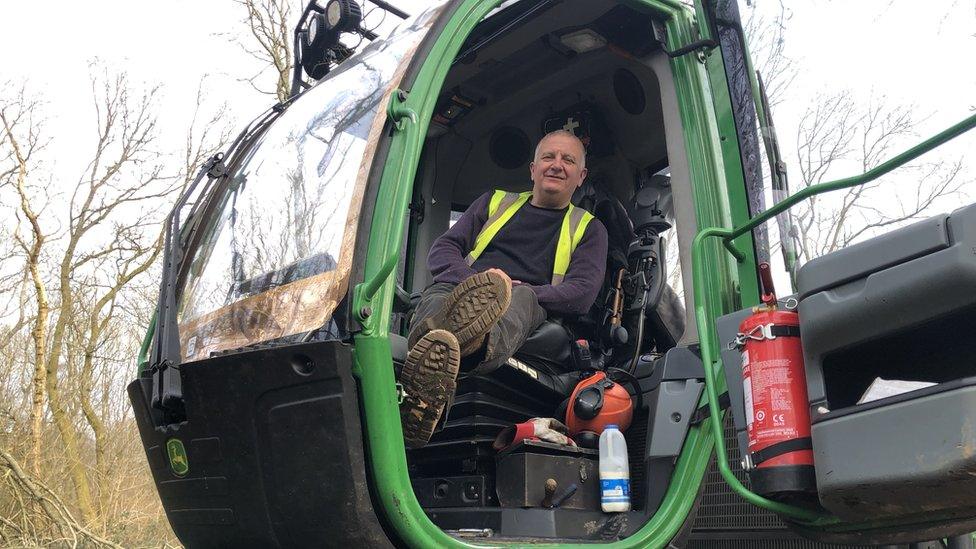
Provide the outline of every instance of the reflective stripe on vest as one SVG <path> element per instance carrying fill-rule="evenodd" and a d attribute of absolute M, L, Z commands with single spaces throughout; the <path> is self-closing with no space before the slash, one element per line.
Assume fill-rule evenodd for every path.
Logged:
<path fill-rule="evenodd" d="M 483 252 L 491 240 L 500 230 L 532 196 L 532 192 L 512 193 L 496 189 L 489 203 L 488 218 L 476 239 L 474 248 L 466 258 L 467 265 L 472 265 Z M 585 230 L 593 215 L 581 208 L 577 208 L 570 204 L 562 222 L 557 246 L 551 285 L 557 285 L 563 281 L 574 251 L 583 237 Z"/>

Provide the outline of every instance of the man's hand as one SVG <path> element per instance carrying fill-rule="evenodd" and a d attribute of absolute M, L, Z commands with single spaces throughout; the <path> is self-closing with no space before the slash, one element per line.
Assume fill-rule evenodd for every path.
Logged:
<path fill-rule="evenodd" d="M 500 269 L 496 268 L 490 268 L 484 272 L 493 272 L 498 274 L 508 281 L 511 286 L 517 283 L 510 278 L 509 275 Z"/>

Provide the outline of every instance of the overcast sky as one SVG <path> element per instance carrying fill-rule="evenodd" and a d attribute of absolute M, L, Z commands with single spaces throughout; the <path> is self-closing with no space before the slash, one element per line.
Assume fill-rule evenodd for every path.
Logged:
<path fill-rule="evenodd" d="M 128 71 L 132 81 L 148 87 L 160 82 L 161 127 L 165 138 L 161 146 L 178 143 L 189 120 L 191 106 L 198 83 L 205 76 L 209 104 L 227 102 L 235 130 L 273 102 L 241 80 L 261 70 L 256 61 L 242 52 L 230 37 L 244 32 L 242 9 L 231 0 L 150 2 L 145 0 L 103 0 L 96 2 L 53 0 L 46 2 L 5 2 L 5 30 L 0 35 L 0 83 L 26 81 L 30 90 L 46 99 L 47 133 L 55 138 L 51 149 L 60 172 L 76 174 L 89 151 L 94 120 L 88 76 L 90 62 L 96 59 L 106 67 Z M 922 138 L 968 115 L 976 104 L 976 0 L 930 0 L 924 3 L 905 0 L 861 0 L 854 2 L 814 0 L 790 2 L 785 49 L 798 68 L 798 77 L 774 113 L 788 162 L 795 165 L 793 141 L 797 119 L 818 94 L 848 88 L 860 102 L 885 94 L 894 103 L 911 104 L 926 122 L 920 126 Z M 965 137 L 944 154 L 958 155 L 976 148 L 976 136 Z M 758 10 L 772 17 L 780 9 L 780 0 L 751 0 Z M 413 13 L 424 1 L 393 2 Z M 64 178 L 66 186 L 74 183 L 73 176 Z"/>
<path fill-rule="evenodd" d="M 850 2 L 820 0 L 787 2 L 789 16 L 786 39 L 786 52 L 799 68 L 798 76 L 775 115 L 782 139 L 792 141 L 799 118 L 810 103 L 821 94 L 848 88 L 862 104 L 874 97 L 886 96 L 892 104 L 913 105 L 919 119 L 926 119 L 918 126 L 923 138 L 935 133 L 971 114 L 976 105 L 976 0 L 932 0 L 922 3 L 904 0 L 862 0 Z M 976 136 L 971 133 L 953 145 L 953 153 L 976 150 Z M 752 0 L 765 13 L 776 13 L 780 2 L 771 0 Z"/>

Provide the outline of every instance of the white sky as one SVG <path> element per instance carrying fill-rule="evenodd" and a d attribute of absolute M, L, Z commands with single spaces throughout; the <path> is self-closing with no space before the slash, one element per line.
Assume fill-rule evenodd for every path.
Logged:
<path fill-rule="evenodd" d="M 851 2 L 819 0 L 786 3 L 791 14 L 787 27 L 786 52 L 800 68 L 799 75 L 783 103 L 774 113 L 781 139 L 792 141 L 799 118 L 811 100 L 821 93 L 848 88 L 860 102 L 884 95 L 894 103 L 915 105 L 920 119 L 927 119 L 919 127 L 922 137 L 927 137 L 970 115 L 976 107 L 976 0 L 930 0 L 923 3 L 904 0 L 862 0 Z M 971 132 L 952 147 L 954 152 L 976 150 L 976 136 Z M 762 12 L 776 13 L 780 2 L 773 0 L 752 0 Z M 976 176 L 976 165 L 968 173 Z M 783 147 L 787 151 L 795 151 L 795 147 Z"/>
<path fill-rule="evenodd" d="M 245 33 L 243 8 L 231 0 L 149 2 L 145 0 L 102 0 L 95 2 L 50 1 L 46 2 L 4 2 L 5 29 L 0 38 L 0 83 L 27 81 L 28 89 L 44 97 L 47 134 L 56 140 L 52 145 L 61 172 L 69 175 L 64 184 L 72 185 L 91 152 L 77 146 L 92 143 L 94 116 L 88 64 L 95 59 L 110 70 L 127 70 L 131 83 L 147 88 L 161 83 L 159 126 L 163 134 L 162 149 L 176 147 L 184 137 L 200 80 L 206 76 L 205 90 L 210 108 L 226 102 L 232 119 L 227 120 L 235 135 L 248 121 L 274 103 L 272 96 L 261 94 L 244 80 L 259 72 L 263 67 L 234 43 L 233 36 Z M 265 73 L 263 89 L 270 90 L 273 84 L 269 71 Z M 421 1 L 413 0 L 402 5 L 421 5 Z M 387 21 L 399 20 L 389 15 Z"/>
<path fill-rule="evenodd" d="M 234 131 L 273 102 L 270 97 L 258 93 L 240 79 L 254 75 L 261 67 L 226 35 L 244 32 L 242 8 L 230 0 L 149 2 L 145 0 L 103 0 L 96 2 L 53 0 L 46 2 L 4 2 L 5 30 L 0 35 L 0 83 L 27 81 L 28 88 L 46 99 L 47 135 L 55 137 L 50 150 L 67 186 L 74 183 L 91 146 L 94 120 L 88 76 L 88 62 L 96 58 L 110 69 L 127 69 L 133 83 L 161 83 L 161 151 L 180 142 L 187 126 L 197 85 L 208 74 L 206 88 L 210 105 L 227 102 L 231 113 L 228 121 Z M 919 118 L 926 118 L 919 137 L 925 137 L 968 115 L 976 102 L 976 0 L 930 0 L 924 3 L 905 0 L 861 0 L 854 2 L 813 0 L 790 3 L 786 49 L 801 71 L 775 116 L 787 163 L 796 166 L 793 142 L 796 124 L 805 107 L 821 92 L 846 88 L 862 103 L 872 96 L 886 95 L 894 103 L 916 104 Z M 957 156 L 976 147 L 976 134 L 962 138 L 944 154 Z M 779 10 L 779 0 L 752 0 L 758 9 L 771 15 Z M 408 12 L 416 12 L 423 0 L 395 1 Z M 968 167 L 971 178 L 976 167 Z"/>

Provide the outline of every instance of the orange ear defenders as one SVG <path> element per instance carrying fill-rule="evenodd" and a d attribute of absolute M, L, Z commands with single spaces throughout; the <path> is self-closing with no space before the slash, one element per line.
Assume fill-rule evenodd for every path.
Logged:
<path fill-rule="evenodd" d="M 638 381 L 628 372 L 615 368 L 608 368 L 606 372 L 597 372 L 579 382 L 571 395 L 566 408 L 566 423 L 570 436 L 582 447 L 596 447 L 600 435 L 608 424 L 617 424 L 621 431 L 625 431 L 631 424 L 635 406 L 628 391 L 619 383 L 610 378 L 607 372 L 621 374 L 629 378 L 627 382 L 633 385 L 637 399 L 636 409 L 640 409 L 643 405 L 641 391 Z"/>

